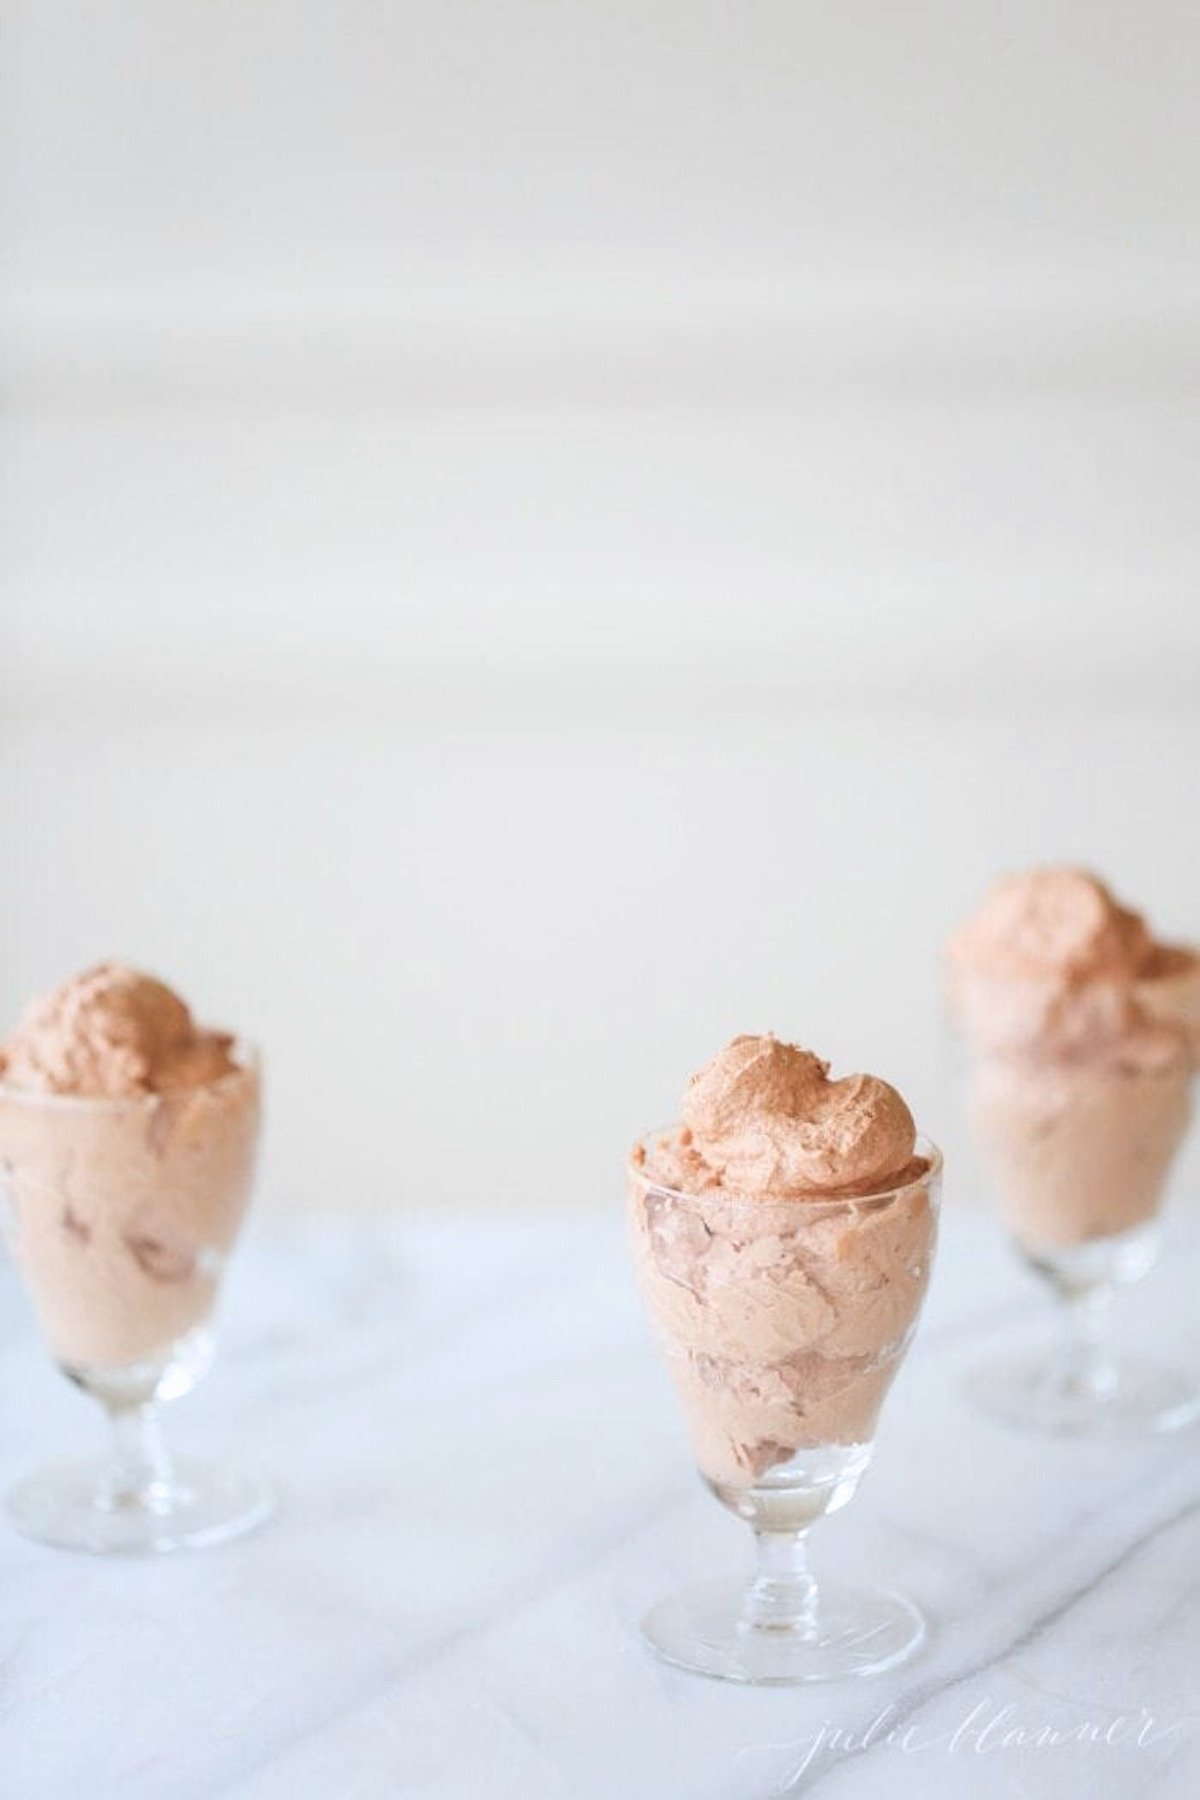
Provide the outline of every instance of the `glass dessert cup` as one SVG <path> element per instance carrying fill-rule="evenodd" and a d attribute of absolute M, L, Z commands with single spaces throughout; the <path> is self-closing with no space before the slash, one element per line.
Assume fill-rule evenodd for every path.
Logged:
<path fill-rule="evenodd" d="M 52 1464 L 20 1480 L 7 1497 L 8 1517 L 22 1534 L 51 1545 L 97 1552 L 159 1552 L 218 1543 L 258 1526 L 273 1510 L 269 1493 L 256 1476 L 172 1459 L 165 1447 L 159 1416 L 160 1403 L 186 1394 L 212 1362 L 213 1342 L 209 1324 L 223 1267 L 249 1198 L 259 1119 L 259 1070 L 254 1052 L 239 1044 L 236 1069 L 206 1084 L 163 1094 L 94 1098 L 32 1092 L 0 1083 L 0 1186 L 6 1235 L 52 1355 L 63 1374 L 102 1406 L 109 1426 L 108 1452 Z"/>
<path fill-rule="evenodd" d="M 1114 1303 L 1121 1288 L 1140 1281 L 1156 1262 L 1161 1242 L 1160 1211 L 1169 1168 L 1189 1122 L 1189 1074 L 1183 1067 L 1150 1072 L 1024 1065 L 1017 1061 L 977 1056 L 970 1061 L 968 1110 L 977 1142 L 990 1169 L 998 1213 L 1022 1262 L 1048 1285 L 1057 1303 L 1057 1329 L 972 1371 L 965 1385 L 971 1403 L 1003 1423 L 1052 1435 L 1090 1439 L 1146 1435 L 1179 1429 L 1200 1415 L 1200 1390 L 1184 1372 L 1122 1349 L 1114 1333 Z"/>
<path fill-rule="evenodd" d="M 926 1628 L 918 1608 L 898 1593 L 818 1581 L 808 1562 L 808 1533 L 815 1521 L 849 1502 L 872 1456 L 877 1413 L 915 1330 L 935 1242 L 942 1158 L 934 1145 L 921 1137 L 915 1150 L 924 1167 L 899 1186 L 874 1194 L 833 1200 L 736 1198 L 721 1190 L 687 1195 L 656 1183 L 635 1159 L 630 1168 L 630 1220 L 639 1283 L 666 1366 L 684 1406 L 701 1475 L 714 1495 L 754 1531 L 758 1562 L 749 1581 L 717 1580 L 693 1585 L 655 1605 L 641 1625 L 646 1642 L 669 1664 L 727 1681 L 764 1685 L 792 1685 L 878 1673 L 905 1661 L 925 1639 Z"/>

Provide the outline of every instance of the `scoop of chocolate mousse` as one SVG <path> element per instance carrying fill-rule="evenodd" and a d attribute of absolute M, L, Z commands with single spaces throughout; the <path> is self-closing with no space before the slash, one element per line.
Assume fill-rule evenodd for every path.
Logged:
<path fill-rule="evenodd" d="M 1105 1062 L 1152 1070 L 1190 1059 L 1186 1013 L 1196 994 L 1187 981 L 1188 972 L 1200 977 L 1200 964 L 1187 952 L 1156 944 L 1142 916 L 1122 905 L 1097 875 L 1074 867 L 1046 867 L 1002 877 L 947 944 L 947 984 L 951 1009 L 971 1042 L 985 1051 L 1062 1062 Z"/>
<path fill-rule="evenodd" d="M 235 1070 L 231 1034 L 198 1028 L 186 1003 L 163 982 L 121 963 L 110 960 L 85 971 L 30 1002 L 9 1040 L 0 1049 L 0 1078 L 11 1086 L 38 1092 L 89 1097 L 133 1095 L 198 1085 Z"/>

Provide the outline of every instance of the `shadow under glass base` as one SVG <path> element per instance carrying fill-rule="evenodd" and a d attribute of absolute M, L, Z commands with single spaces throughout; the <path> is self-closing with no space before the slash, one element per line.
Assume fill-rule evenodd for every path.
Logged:
<path fill-rule="evenodd" d="M 257 1476 L 232 1468 L 194 1464 L 184 1459 L 172 1465 L 172 1480 L 138 1494 L 110 1501 L 104 1494 L 111 1464 L 101 1455 L 52 1464 L 18 1482 L 7 1495 L 7 1512 L 16 1529 L 29 1538 L 54 1546 L 98 1553 L 147 1554 L 214 1545 L 242 1535 L 265 1521 L 274 1509 L 270 1491 Z"/>
<path fill-rule="evenodd" d="M 967 1397 L 977 1408 L 1007 1425 L 1052 1435 L 1087 1439 L 1142 1436 L 1178 1430 L 1200 1417 L 1200 1388 L 1186 1375 L 1172 1366 L 1137 1357 L 1119 1357 L 1099 1382 L 1075 1380 L 1063 1367 L 1061 1348 L 1055 1345 L 997 1360 L 973 1370 L 963 1386 Z"/>
<path fill-rule="evenodd" d="M 723 1680 L 754 1685 L 795 1685 L 875 1674 L 900 1664 L 920 1646 L 927 1633 L 918 1609 L 900 1595 L 882 1590 L 858 1589 L 821 1581 L 813 1621 L 803 1628 L 751 1626 L 745 1622 L 746 1584 L 733 1579 L 699 1583 L 659 1603 L 642 1622 L 643 1637 L 659 1656 L 674 1666 Z"/>

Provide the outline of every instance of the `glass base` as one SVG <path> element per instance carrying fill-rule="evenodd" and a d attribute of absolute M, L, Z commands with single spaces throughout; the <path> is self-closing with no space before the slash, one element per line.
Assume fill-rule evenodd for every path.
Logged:
<path fill-rule="evenodd" d="M 1130 1437 L 1176 1430 L 1200 1417 L 1200 1390 L 1183 1372 L 1140 1358 L 1118 1358 L 1099 1384 L 1073 1380 L 1064 1371 L 1059 1346 L 1029 1353 L 984 1366 L 970 1375 L 964 1387 L 969 1399 L 984 1412 L 1006 1424 L 1058 1436 L 1082 1438 Z"/>
<path fill-rule="evenodd" d="M 887 1591 L 849 1588 L 832 1582 L 820 1584 L 813 1620 L 804 1626 L 750 1626 L 745 1622 L 746 1586 L 734 1579 L 697 1584 L 663 1601 L 648 1614 L 641 1627 L 646 1641 L 666 1662 L 689 1671 L 724 1680 L 754 1685 L 792 1685 L 870 1675 L 899 1665 L 920 1646 L 926 1635 L 924 1620 L 916 1607 L 899 1595 Z"/>
<path fill-rule="evenodd" d="M 112 1466 L 103 1456 L 50 1465 L 19 1482 L 7 1495 L 7 1512 L 16 1529 L 29 1538 L 54 1546 L 99 1553 L 135 1554 L 156 1553 L 215 1545 L 250 1531 L 269 1518 L 274 1506 L 269 1490 L 257 1477 L 238 1470 L 179 1462 L 172 1465 L 172 1479 L 134 1496 L 110 1497 L 106 1490 Z"/>

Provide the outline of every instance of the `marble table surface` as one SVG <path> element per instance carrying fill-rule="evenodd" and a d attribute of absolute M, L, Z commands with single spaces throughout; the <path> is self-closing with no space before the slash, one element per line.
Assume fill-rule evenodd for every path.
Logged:
<path fill-rule="evenodd" d="M 972 1417 L 956 1387 L 972 1359 L 1039 1321 L 1045 1304 L 979 1215 L 950 1215 L 925 1323 L 885 1413 L 876 1460 L 853 1504 L 813 1534 L 817 1568 L 900 1584 L 926 1608 L 933 1632 L 919 1659 L 874 1681 L 751 1692 L 663 1668 L 638 1641 L 639 1615 L 671 1585 L 748 1562 L 748 1533 L 702 1490 L 631 1289 L 619 1219 L 430 1220 L 419 1217 L 266 1220 L 252 1229 L 227 1287 L 222 1353 L 210 1377 L 168 1420 L 177 1447 L 251 1460 L 271 1473 L 279 1494 L 278 1516 L 256 1535 L 224 1548 L 147 1561 L 104 1560 L 36 1547 L 0 1530 L 0 1791 L 7 1800 L 397 1800 L 730 1800 L 1030 1796 L 1064 1800 L 1200 1794 L 1200 1432 L 1133 1445 L 1081 1446 L 1026 1438 Z M 45 1455 L 100 1436 L 92 1410 L 45 1362 L 10 1268 L 0 1269 L 0 1480 Z M 1129 1335 L 1200 1365 L 1200 1229 L 1181 1218 L 1168 1257 L 1121 1314 Z"/>

